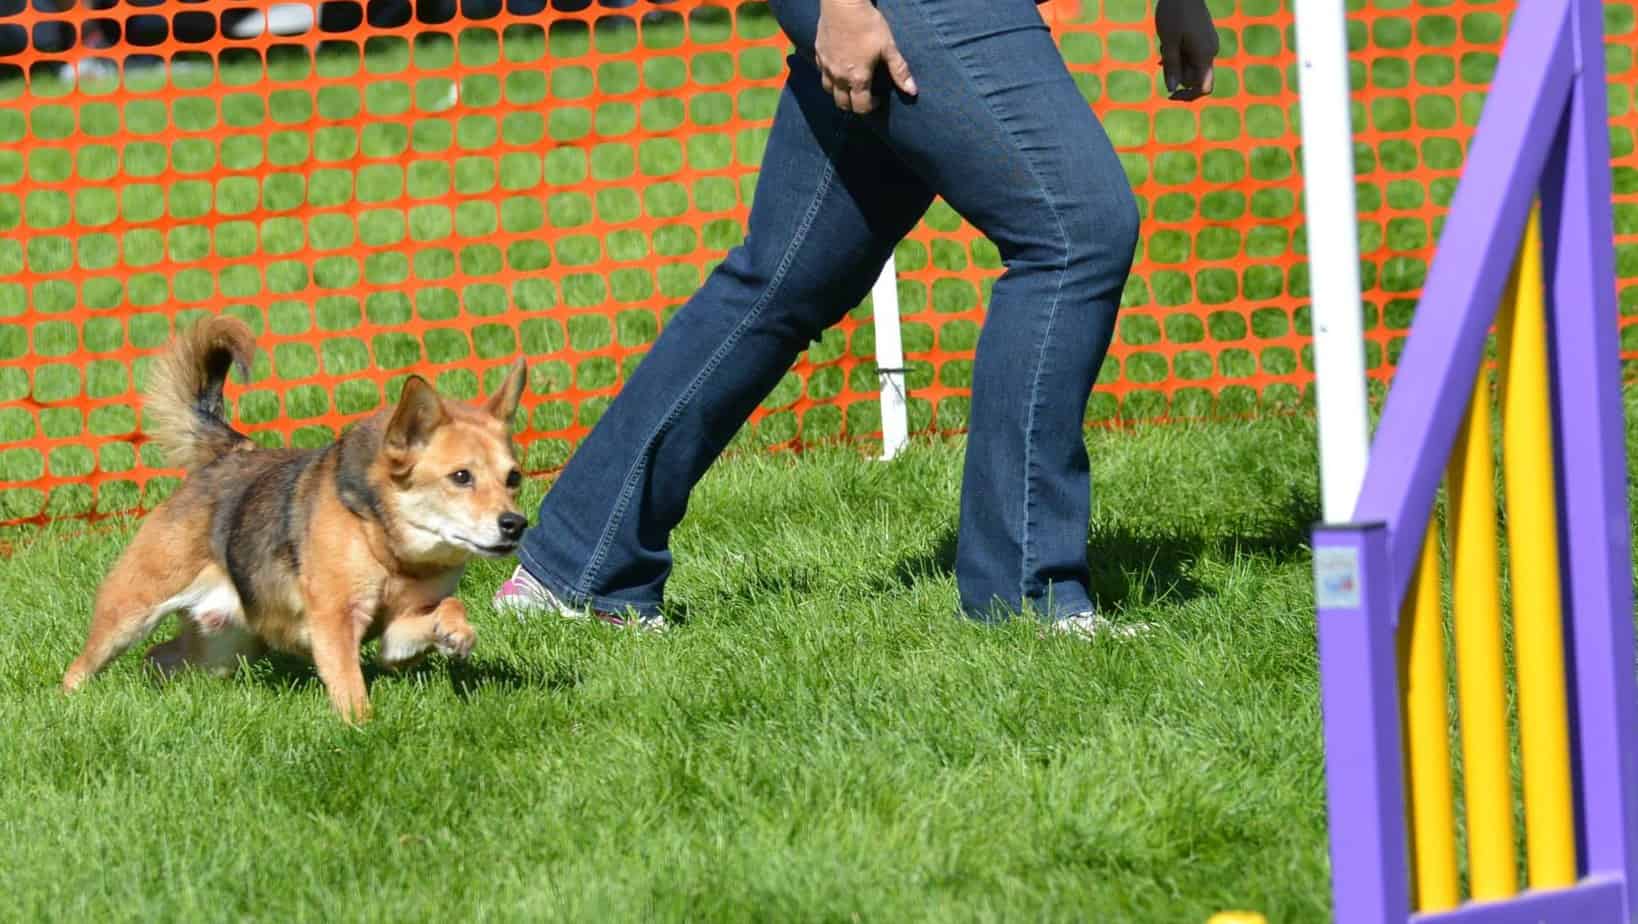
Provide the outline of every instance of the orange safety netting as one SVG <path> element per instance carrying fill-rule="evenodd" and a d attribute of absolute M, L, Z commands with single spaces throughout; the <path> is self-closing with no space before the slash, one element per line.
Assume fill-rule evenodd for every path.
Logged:
<path fill-rule="evenodd" d="M 267 444 L 315 445 L 391 398 L 405 373 L 422 372 L 452 395 L 485 392 L 519 350 L 534 364 L 520 444 L 534 472 L 562 464 L 672 312 L 740 236 L 784 66 L 785 44 L 764 5 L 612 0 L 384 0 L 302 3 L 85 0 L 0 0 L 0 525 L 148 507 L 175 483 L 141 440 L 138 394 L 144 358 L 193 312 L 233 312 L 254 325 L 265 352 L 250 383 L 233 390 L 236 420 Z M 1073 72 L 1121 152 L 1147 221 L 1113 351 L 1087 417 L 1095 421 L 1244 414 L 1303 402 L 1310 381 L 1291 13 L 1277 0 L 1212 3 L 1224 41 L 1215 96 L 1188 107 L 1159 96 L 1149 6 L 1143 0 L 1056 0 L 1044 8 Z M 1359 186 L 1371 375 L 1384 382 L 1406 328 L 1505 29 L 1505 4 L 1384 2 L 1352 12 Z M 961 429 L 984 298 L 1000 267 L 996 251 L 940 202 L 897 252 L 913 429 Z M 866 306 L 815 345 L 755 415 L 754 436 L 772 444 L 875 435 L 881 430 L 872 331 Z M 1632 277 L 1638 213 L 1631 98 L 1633 6 L 1607 6 L 1621 273 Z M 1638 329 L 1623 318 L 1623 349 L 1638 356 Z M 1623 277 L 1623 315 L 1638 299 Z"/>

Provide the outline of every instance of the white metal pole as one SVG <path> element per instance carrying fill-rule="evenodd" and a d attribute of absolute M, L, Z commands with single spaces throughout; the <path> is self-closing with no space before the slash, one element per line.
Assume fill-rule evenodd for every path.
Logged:
<path fill-rule="evenodd" d="M 1369 442 L 1360 283 L 1346 19 L 1344 0 L 1295 0 L 1295 23 L 1298 49 L 1307 243 L 1310 269 L 1317 413 L 1319 429 L 1323 515 L 1327 523 L 1344 523 L 1352 518 L 1365 473 Z"/>
<path fill-rule="evenodd" d="M 908 440 L 907 405 L 898 295 L 894 259 L 890 257 L 884 265 L 872 291 L 876 362 L 879 377 L 884 460 L 891 460 L 904 448 Z"/>

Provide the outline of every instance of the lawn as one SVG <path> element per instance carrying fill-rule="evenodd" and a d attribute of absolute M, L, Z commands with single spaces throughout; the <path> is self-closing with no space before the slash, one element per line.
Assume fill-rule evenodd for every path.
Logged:
<path fill-rule="evenodd" d="M 1325 920 L 1329 889 L 1307 528 L 1318 515 L 1313 422 L 1279 418 L 1088 433 L 1095 468 L 1094 593 L 1111 620 L 1149 631 L 1090 643 L 960 620 L 952 571 L 961 442 L 925 439 L 888 465 L 841 444 L 778 456 L 738 449 L 704 483 L 677 538 L 676 629 L 662 638 L 546 618 L 519 624 L 486 606 L 510 562 L 475 565 L 462 588 L 481 636 L 473 661 L 371 679 L 377 719 L 360 730 L 335 721 L 312 669 L 294 660 L 262 661 L 231 682 L 189 677 L 160 690 L 144 677 L 134 651 L 72 700 L 55 689 L 82 640 L 94 590 L 131 528 L 63 522 L 0 549 L 0 693 L 1 865 L 8 891 L 3 920 L 1032 920 L 1194 922 L 1224 908 L 1256 908 L 1278 924 Z M 265 353 L 234 411 L 249 426 L 297 419 L 289 443 L 323 443 L 339 418 L 380 406 L 380 375 L 432 366 L 446 390 L 476 392 L 472 367 L 526 353 L 541 364 L 530 398 L 531 466 L 558 465 L 625 372 L 611 347 L 638 354 L 741 228 L 730 216 L 752 191 L 783 53 L 775 41 L 731 54 L 704 46 L 774 33 L 755 3 L 733 23 L 713 12 L 636 29 L 574 25 L 311 51 L 296 48 L 131 74 L 124 107 L 111 104 L 112 78 L 88 77 L 80 99 L 46 75 L 30 89 L 0 70 L 0 321 L 0 445 L 46 436 L 65 445 L 0 450 L 0 484 L 136 470 L 135 413 L 116 402 L 83 417 L 73 404 L 128 396 L 141 376 L 103 356 L 158 347 L 179 308 L 234 311 L 263 333 Z M 954 277 L 928 288 L 926 270 L 995 269 L 992 246 L 924 234 L 899 248 L 915 427 L 933 418 L 924 389 L 968 384 L 962 360 L 935 367 L 926 354 L 970 351 L 979 289 Z M 1129 288 L 1121 344 L 1226 342 L 1218 367 L 1231 378 L 1298 368 L 1284 336 L 1307 333 L 1294 309 L 1158 313 L 1154 306 L 1205 304 L 1207 269 L 1197 300 L 1181 273 L 1160 270 Z M 135 506 L 141 488 L 116 480 L 94 500 L 82 484 L 0 490 L 0 519 Z M 1195 159 L 1139 153 L 1150 125 L 1116 109 L 1108 121 L 1135 184 L 1192 182 Z M 848 432 L 874 431 L 874 371 L 861 362 L 847 389 L 788 378 L 766 407 L 850 395 Z M 1144 202 L 1159 221 L 1234 220 L 1246 203 L 1174 192 Z M 808 355 L 815 366 L 872 354 L 868 323 L 831 334 Z M 1254 268 L 1244 298 L 1306 297 L 1306 281 Z M 1148 384 L 1167 377 L 1160 354 L 1120 357 L 1107 373 Z M 1272 187 L 1250 197 L 1249 215 L 1282 222 L 1295 201 Z M 1248 236 L 1248 259 L 1284 255 L 1286 231 Z M 793 436 L 795 415 L 779 412 L 741 446 Z M 1149 252 L 1184 263 L 1190 239 L 1166 228 Z M 1393 182 L 1387 205 L 1421 208 L 1422 185 Z M 1204 379 L 1214 359 L 1185 350 L 1175 374 Z M 960 221 L 939 204 L 927 228 L 955 236 Z M 168 78 L 193 97 L 170 107 L 154 92 Z M 1131 31 L 1108 46 L 1120 61 L 1148 38 Z M 1206 107 L 1200 131 L 1218 143 L 1224 119 Z M 445 109 L 453 66 L 463 67 L 459 107 Z M 1120 409 L 1104 387 L 1094 417 Z M 89 273 L 77 288 L 43 276 Z M 25 258 L 40 280 L 22 297 Z M 730 93 L 734 73 L 762 84 Z"/>
<path fill-rule="evenodd" d="M 5 915 L 23 919 L 509 920 L 570 919 L 1201 921 L 1220 908 L 1254 907 L 1279 922 L 1324 920 L 1328 891 L 1320 735 L 1306 531 L 1317 512 L 1313 423 L 1298 418 L 1088 434 L 1095 465 L 1095 522 L 1089 543 L 1098 600 L 1113 620 L 1155 627 L 1137 639 L 1046 639 L 1029 623 L 984 628 L 958 618 L 951 565 L 961 445 L 923 441 L 888 465 L 841 446 L 794 455 L 736 453 L 706 479 L 680 532 L 672 601 L 684 622 L 662 638 L 548 618 L 521 623 L 493 614 L 485 600 L 509 563 L 474 566 L 462 588 L 481 636 L 470 663 L 433 662 L 410 676 L 372 676 L 377 720 L 357 731 L 333 719 L 313 671 L 296 661 L 261 662 L 231 682 L 189 677 L 161 690 L 145 679 L 132 652 L 75 698 L 61 699 L 54 685 L 81 642 L 95 585 L 129 533 L 59 525 L 24 543 L 0 566 L 0 699 L 4 700 L 7 810 L 0 814 L 0 868 L 8 871 Z"/>

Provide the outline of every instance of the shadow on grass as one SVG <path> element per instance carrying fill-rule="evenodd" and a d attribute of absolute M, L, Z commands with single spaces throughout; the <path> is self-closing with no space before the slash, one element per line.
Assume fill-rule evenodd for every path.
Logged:
<path fill-rule="evenodd" d="M 367 658 L 363 663 L 366 685 L 372 687 L 378 682 L 392 683 L 421 677 L 446 676 L 455 695 L 462 700 L 468 700 L 485 688 L 507 691 L 524 690 L 571 691 L 582 683 L 583 678 L 578 671 L 564 664 L 549 670 L 522 671 L 507 661 L 484 659 L 457 661 L 433 657 L 412 668 L 400 671 L 385 670 Z M 248 674 L 252 682 L 272 690 L 282 692 L 298 691 L 323 686 L 312 664 L 299 658 L 281 654 L 271 654 L 258 661 Z"/>
<path fill-rule="evenodd" d="M 1202 558 L 1254 557 L 1282 565 L 1307 555 L 1311 527 L 1321 514 L 1316 503 L 1309 499 L 1292 497 L 1272 523 L 1254 531 L 1222 533 L 1171 528 L 1152 531 L 1133 529 L 1129 524 L 1116 527 L 1094 526 L 1085 547 L 1091 573 L 1090 591 L 1098 608 L 1113 609 L 1128 604 L 1160 601 L 1183 602 L 1213 595 L 1215 589 L 1194 577 L 1195 564 Z M 954 574 L 958 531 L 952 526 L 943 531 L 930 549 L 901 559 L 893 569 L 894 579 L 903 587 L 931 577 L 945 577 Z"/>

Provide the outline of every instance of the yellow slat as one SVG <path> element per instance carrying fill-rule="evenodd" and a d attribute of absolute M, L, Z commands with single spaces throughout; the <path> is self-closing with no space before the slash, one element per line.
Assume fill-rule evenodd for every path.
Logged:
<path fill-rule="evenodd" d="M 1471 897 L 1479 901 L 1513 896 L 1517 891 L 1517 882 L 1500 600 L 1493 453 L 1487 376 L 1482 370 L 1475 384 L 1467 418 L 1459 434 L 1449 472 L 1452 512 L 1449 522 L 1453 580 L 1455 642 Z"/>
<path fill-rule="evenodd" d="M 1503 430 L 1503 463 L 1525 816 L 1528 878 L 1531 888 L 1564 887 L 1577 881 L 1564 648 L 1562 632 L 1552 425 L 1550 415 L 1542 250 L 1538 213 L 1532 212 L 1514 279 L 1515 289 L 1498 319 Z"/>
<path fill-rule="evenodd" d="M 1440 597 L 1441 583 L 1437 519 L 1429 524 L 1417 573 L 1401 614 L 1406 756 L 1415 910 L 1426 912 L 1453 909 L 1460 902 L 1453 800 L 1454 796 L 1450 758 L 1448 699 L 1449 691 Z"/>

